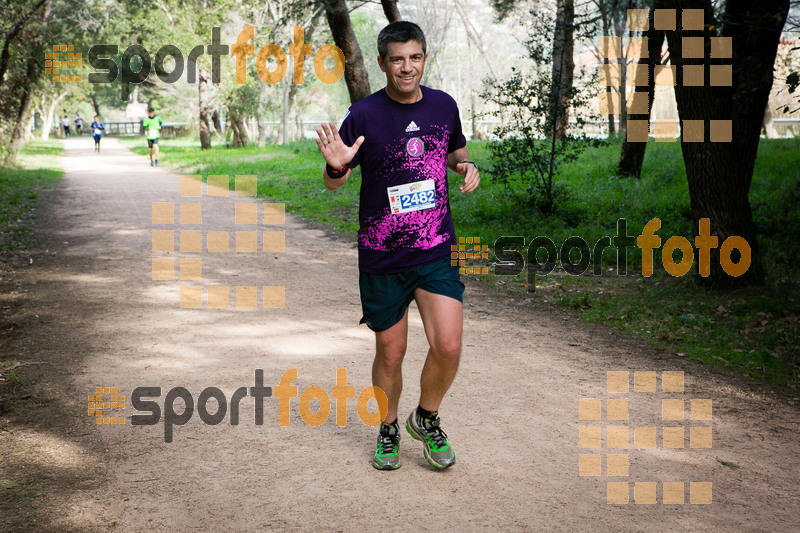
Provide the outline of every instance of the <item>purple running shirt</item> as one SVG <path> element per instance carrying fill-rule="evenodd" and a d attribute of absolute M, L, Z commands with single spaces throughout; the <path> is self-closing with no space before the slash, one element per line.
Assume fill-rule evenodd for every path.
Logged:
<path fill-rule="evenodd" d="M 402 104 L 390 99 L 384 88 L 352 105 L 339 130 L 343 142 L 350 147 L 361 134 L 365 139 L 349 166 L 353 168 L 361 164 L 362 180 L 360 195 L 358 246 L 360 271 L 376 274 L 397 273 L 450 256 L 451 246 L 457 243 L 449 205 L 447 177 L 447 155 L 466 145 L 456 102 L 445 92 L 421 86 L 423 98 L 412 104 Z M 432 179 L 435 187 L 435 203 L 430 208 L 407 212 L 393 212 L 387 188 Z"/>

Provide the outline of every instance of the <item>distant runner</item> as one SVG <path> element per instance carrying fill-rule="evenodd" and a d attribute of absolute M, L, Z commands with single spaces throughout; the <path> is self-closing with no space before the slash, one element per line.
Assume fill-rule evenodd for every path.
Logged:
<path fill-rule="evenodd" d="M 104 129 L 104 125 L 102 121 L 95 116 L 91 125 L 92 135 L 94 139 L 95 143 L 95 151 L 99 153 L 100 149 L 100 141 L 103 134 Z"/>
<path fill-rule="evenodd" d="M 153 107 L 148 107 L 148 118 L 144 119 L 143 126 L 145 128 L 148 144 L 148 151 L 150 159 L 150 166 L 158 165 L 159 146 L 158 145 L 162 121 L 160 117 L 156 116 Z M 155 151 L 155 158 L 153 156 Z"/>
<path fill-rule="evenodd" d="M 82 136 L 82 130 L 83 120 L 79 113 L 77 111 L 76 114 L 76 118 L 74 119 L 76 127 L 76 132 L 78 136 Z"/>
<path fill-rule="evenodd" d="M 64 133 L 65 138 L 70 136 L 70 121 L 67 115 L 64 115 L 62 122 Z"/>

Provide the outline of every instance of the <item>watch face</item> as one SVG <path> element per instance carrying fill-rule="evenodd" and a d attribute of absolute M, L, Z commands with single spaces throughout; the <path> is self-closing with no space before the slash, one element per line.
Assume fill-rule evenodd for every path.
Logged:
<path fill-rule="evenodd" d="M 417 157 L 421 156 L 424 151 L 424 144 L 422 140 L 417 137 L 413 137 L 407 142 L 406 149 L 407 153 L 413 157 Z"/>

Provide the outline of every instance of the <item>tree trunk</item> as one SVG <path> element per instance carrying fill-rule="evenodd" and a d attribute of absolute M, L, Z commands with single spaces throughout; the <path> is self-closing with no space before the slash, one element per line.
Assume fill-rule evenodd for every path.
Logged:
<path fill-rule="evenodd" d="M 324 5 L 326 9 L 326 17 L 335 43 L 342 51 L 346 60 L 346 66 L 344 76 L 351 102 L 354 103 L 367 96 L 371 93 L 369 83 L 368 76 L 363 57 L 352 27 L 347 7 L 344 0 L 324 0 Z"/>
<path fill-rule="evenodd" d="M 258 139 L 257 144 L 259 148 L 264 148 L 266 145 L 266 127 L 264 123 L 264 119 L 263 115 L 258 115 Z"/>
<path fill-rule="evenodd" d="M 42 105 L 43 113 L 43 123 L 41 135 L 41 140 L 48 140 L 53 126 L 53 118 L 56 108 L 64 97 L 69 93 L 65 91 L 59 95 L 55 96 L 49 105 L 49 106 Z"/>
<path fill-rule="evenodd" d="M 44 113 L 43 116 L 43 121 L 42 130 L 40 134 L 40 140 L 48 140 L 50 135 L 51 131 L 50 131 L 53 125 L 52 120 L 52 113 Z"/>
<path fill-rule="evenodd" d="M 300 142 L 303 138 L 302 110 L 302 107 L 300 101 L 295 95 L 294 103 L 295 115 L 295 122 L 296 126 L 295 133 L 295 140 Z"/>
<path fill-rule="evenodd" d="M 764 136 L 768 139 L 773 139 L 778 138 L 779 135 L 775 126 L 773 115 L 771 107 L 768 103 L 765 109 L 763 124 L 763 130 Z"/>
<path fill-rule="evenodd" d="M 5 157 L 5 164 L 9 166 L 14 164 L 18 150 L 26 138 L 25 128 L 28 124 L 28 115 L 35 85 L 40 76 L 41 71 L 38 60 L 42 53 L 42 45 L 44 37 L 44 30 L 49 20 L 51 9 L 51 0 L 45 0 L 41 18 L 42 30 L 34 33 L 30 43 L 26 69 L 26 80 L 29 82 L 22 85 L 16 115 L 16 119 L 9 143 L 9 149 Z"/>
<path fill-rule="evenodd" d="M 266 131 L 264 105 L 266 101 L 266 92 L 267 84 L 263 83 L 259 83 L 259 96 L 256 114 L 258 133 L 258 147 L 261 148 L 265 147 L 266 143 Z"/>
<path fill-rule="evenodd" d="M 610 22 L 611 13 L 607 10 L 603 8 L 603 4 L 600 4 L 602 9 L 601 14 L 603 33 L 604 36 L 609 36 L 610 32 L 611 20 Z M 616 134 L 615 125 L 616 109 L 609 109 L 610 112 L 608 113 L 607 118 L 609 124 L 608 137 L 612 137 Z M 611 61 L 608 56 L 608 51 L 599 50 L 602 53 L 598 54 L 602 57 L 602 64 L 607 65 L 611 63 Z"/>
<path fill-rule="evenodd" d="M 569 117 L 569 109 L 573 88 L 574 64 L 573 56 L 574 42 L 574 0 L 558 0 L 556 23 L 554 35 L 552 74 L 552 83 L 548 124 L 556 139 L 563 139 L 567 132 Z"/>
<path fill-rule="evenodd" d="M 215 130 L 215 135 L 220 139 L 223 134 L 218 109 L 214 109 L 211 115 L 211 119 Z"/>
<path fill-rule="evenodd" d="M 619 118 L 619 131 L 622 133 L 626 132 L 627 126 L 627 68 L 629 51 L 630 45 L 621 50 L 623 52 L 621 61 L 622 65 L 621 78 L 621 82 L 619 88 L 621 106 Z M 621 1 L 614 2 L 613 17 L 615 36 L 620 37 L 620 42 L 625 33 L 626 16 L 620 16 Z M 635 0 L 628 0 L 628 6 L 629 10 L 635 8 Z"/>
<path fill-rule="evenodd" d="M 281 110 L 281 123 L 280 127 L 281 135 L 279 144 L 284 145 L 289 142 L 289 118 L 291 95 L 291 85 L 294 84 L 284 82 L 282 90 L 282 96 L 283 104 Z"/>
<path fill-rule="evenodd" d="M 227 106 L 228 114 L 233 132 L 233 147 L 245 147 L 249 144 L 249 140 L 244 122 L 247 118 L 233 106 L 229 104 Z"/>
<path fill-rule="evenodd" d="M 382 7 L 387 20 L 391 23 L 402 20 L 399 11 L 397 7 L 396 0 L 381 0 Z"/>
<path fill-rule="evenodd" d="M 96 116 L 101 119 L 101 115 L 100 108 L 95 95 L 93 94 L 92 93 L 91 98 L 93 107 L 95 112 L 95 116 Z"/>
<path fill-rule="evenodd" d="M 648 46 L 647 51 L 647 58 L 639 57 L 636 63 L 648 65 L 648 85 L 644 91 L 642 86 L 636 86 L 631 96 L 634 103 L 639 98 L 643 98 L 645 92 L 647 99 L 647 114 L 628 114 L 628 120 L 645 120 L 649 123 L 655 95 L 655 67 L 661 63 L 661 53 L 665 35 L 664 31 L 655 29 L 653 22 L 654 18 L 654 9 L 662 7 L 662 0 L 654 0 L 649 13 L 649 29 L 643 34 L 647 39 Z M 623 139 L 617 170 L 619 176 L 640 178 L 644 158 L 646 152 L 647 142 L 628 142 L 627 137 Z M 621 104 L 625 105 L 624 99 Z"/>
<path fill-rule="evenodd" d="M 198 71 L 199 117 L 198 129 L 201 145 L 201 149 L 211 149 L 211 137 L 209 128 L 208 111 L 208 78 L 209 72 L 205 69 L 201 67 Z"/>
<path fill-rule="evenodd" d="M 740 236 L 749 243 L 751 263 L 747 271 L 737 278 L 729 275 L 721 268 L 719 247 L 711 249 L 710 276 L 697 278 L 701 283 L 715 287 L 729 287 L 764 283 L 764 278 L 754 222 L 748 198 L 765 110 L 773 82 L 773 69 L 780 37 L 789 9 L 789 0 L 764 0 L 757 3 L 744 0 L 727 0 L 720 34 L 732 40 L 732 59 L 683 59 L 682 37 L 704 37 L 705 50 L 709 50 L 709 37 L 716 36 L 716 31 L 684 31 L 666 32 L 672 61 L 677 65 L 676 99 L 680 118 L 684 126 L 681 145 L 687 174 L 695 235 L 701 218 L 710 218 L 711 234 L 718 237 L 720 246 L 730 236 Z M 697 65 L 706 62 L 713 64 L 733 63 L 732 85 L 724 87 L 714 86 L 683 86 L 683 65 Z M 710 0 L 665 0 L 666 8 L 706 9 L 705 28 L 717 26 Z M 686 124 L 688 120 L 702 121 L 704 128 L 704 142 L 687 142 Z M 721 122 L 715 125 L 714 121 L 729 121 L 730 130 Z"/>
<path fill-rule="evenodd" d="M 14 125 L 9 145 L 9 150 L 6 155 L 5 164 L 9 166 L 14 164 L 18 150 L 25 140 L 25 129 L 31 102 L 33 88 L 32 84 L 26 84 L 22 87 Z M 27 77 L 31 79 L 36 76 L 36 57 L 32 54 L 28 60 Z"/>

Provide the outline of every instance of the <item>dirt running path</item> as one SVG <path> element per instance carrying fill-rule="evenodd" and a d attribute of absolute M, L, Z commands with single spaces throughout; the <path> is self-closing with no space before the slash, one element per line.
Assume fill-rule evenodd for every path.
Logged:
<path fill-rule="evenodd" d="M 457 455 L 458 465 L 444 472 L 433 472 L 422 457 L 421 446 L 403 431 L 401 470 L 381 473 L 370 466 L 376 432 L 358 419 L 354 400 L 348 401 L 348 426 L 336 427 L 334 403 L 329 419 L 319 427 L 309 427 L 300 418 L 297 398 L 292 399 L 289 427 L 278 426 L 278 400 L 266 398 L 263 426 L 255 426 L 252 398 L 242 400 L 239 425 L 204 425 L 198 416 L 175 430 L 174 443 L 164 443 L 164 425 L 131 426 L 132 406 L 125 408 L 126 425 L 98 426 L 87 415 L 87 396 L 97 386 L 114 386 L 127 395 L 138 386 L 162 387 L 161 406 L 168 390 L 182 385 L 197 398 L 202 388 L 218 386 L 229 399 L 236 388 L 253 386 L 254 369 L 263 369 L 265 385 L 275 387 L 285 370 L 297 368 L 299 392 L 314 384 L 330 392 L 342 367 L 356 392 L 369 385 L 373 335 L 360 319 L 355 245 L 287 216 L 285 253 L 203 254 L 203 285 L 285 285 L 285 309 L 179 309 L 177 288 L 188 281 L 151 281 L 151 203 L 197 201 L 179 197 L 179 178 L 105 138 L 102 155 L 93 155 L 89 138 L 66 141 L 60 190 L 45 203 L 39 229 L 45 243 L 17 273 L 15 291 L 1 295 L 16 329 L 11 347 L 4 346 L 2 356 L 45 364 L 23 367 L 36 383 L 9 388 L 13 407 L 0 415 L 0 479 L 14 480 L 18 488 L 0 493 L 0 530 L 99 531 L 409 530 L 656 531 L 795 531 L 800 530 L 798 405 L 737 378 L 712 374 L 692 362 L 652 350 L 616 331 L 583 323 L 547 304 L 500 301 L 485 287 L 468 279 L 463 364 L 440 415 Z M 685 393 L 637 393 L 621 394 L 605 393 L 607 370 L 685 371 Z M 401 413 L 414 408 L 426 344 L 419 315 L 413 308 Z M 579 426 L 630 426 L 630 449 L 579 450 Z M 579 398 L 629 398 L 629 421 L 578 421 Z M 685 426 L 683 449 L 633 449 L 634 426 Z M 579 477 L 579 453 L 629 453 L 629 476 L 609 478 L 605 459 L 601 477 Z M 202 197 L 203 230 L 235 230 L 232 203 L 252 199 Z M 661 399 L 685 399 L 687 421 L 661 422 Z M 611 505 L 606 502 L 606 481 L 629 482 L 629 505 Z M 691 398 L 713 399 L 713 421 L 688 421 Z M 684 505 L 662 504 L 662 482 L 686 482 Z M 712 482 L 713 504 L 690 504 L 689 482 Z M 712 449 L 690 449 L 690 426 L 712 427 Z M 634 482 L 656 482 L 656 505 L 634 504 Z"/>

